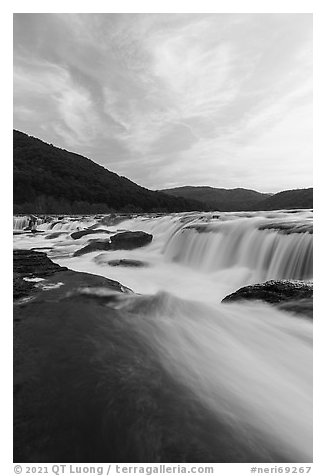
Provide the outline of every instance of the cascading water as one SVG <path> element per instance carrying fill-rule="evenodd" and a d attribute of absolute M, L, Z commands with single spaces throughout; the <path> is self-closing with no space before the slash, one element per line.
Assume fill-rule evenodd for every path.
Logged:
<path fill-rule="evenodd" d="M 217 417 L 238 434 L 239 440 L 252 437 L 252 434 L 261 435 L 262 440 L 255 443 L 257 453 L 267 446 L 270 453 L 276 452 L 288 461 L 310 461 L 312 452 L 312 377 L 311 373 L 312 359 L 312 327 L 309 321 L 299 320 L 263 304 L 239 304 L 214 308 L 194 302 L 179 300 L 163 292 L 153 297 L 130 297 L 122 301 L 120 307 L 141 318 L 128 323 L 160 357 L 167 371 L 188 387 Z"/>
<path fill-rule="evenodd" d="M 26 216 L 22 216 L 24 217 L 14 217 L 13 222 L 13 229 L 16 230 L 22 230 L 26 227 L 28 226 L 29 218 Z"/>
<path fill-rule="evenodd" d="M 177 231 L 169 242 L 165 250 L 166 259 L 189 265 L 197 269 L 207 271 L 214 271 L 234 267 L 247 268 L 253 272 L 252 280 L 263 281 L 270 279 L 312 279 L 312 255 L 313 243 L 312 236 L 309 232 L 284 234 L 275 230 L 260 230 L 261 219 L 241 219 L 223 222 L 206 228 L 200 225 L 185 227 Z"/>
<path fill-rule="evenodd" d="M 87 228 L 87 227 L 92 225 L 96 222 L 90 217 L 85 219 L 74 219 L 68 218 L 59 220 L 55 219 L 51 221 L 43 223 L 38 228 L 38 230 L 43 231 L 50 231 L 57 232 L 55 231 L 71 232 Z"/>
<path fill-rule="evenodd" d="M 37 227 L 44 232 L 34 235 L 25 233 L 14 236 L 16 248 L 49 247 L 48 255 L 54 261 L 71 269 L 99 275 L 116 280 L 141 295 L 119 295 L 115 304 L 123 313 L 122 319 L 127 319 L 127 326 L 159 359 L 171 378 L 179 382 L 236 435 L 240 444 L 246 443 L 256 460 L 267 461 L 307 462 L 312 460 L 312 324 L 310 320 L 280 310 L 268 304 L 253 302 L 221 304 L 223 297 L 244 285 L 269 279 L 312 279 L 312 235 L 310 231 L 312 215 L 311 211 L 275 212 L 214 214 L 206 213 L 175 214 L 167 216 L 139 216 L 110 223 L 93 217 L 54 219 Z M 133 250 L 99 251 L 76 257 L 72 254 L 93 239 L 110 239 L 103 231 L 114 233 L 123 230 L 140 230 L 154 234 L 151 245 Z M 110 260 L 135 259 L 145 265 L 135 268 L 109 265 Z M 76 240 L 71 237 L 71 231 L 90 228 L 94 230 L 99 229 L 99 234 L 86 235 Z M 92 288 L 90 292 L 106 293 Z"/>
<path fill-rule="evenodd" d="M 19 231 L 24 230 L 27 226 L 28 228 L 30 218 L 29 216 L 15 216 L 13 220 L 13 229 Z M 37 225 L 41 225 L 43 223 L 43 219 L 39 218 L 36 220 Z"/>

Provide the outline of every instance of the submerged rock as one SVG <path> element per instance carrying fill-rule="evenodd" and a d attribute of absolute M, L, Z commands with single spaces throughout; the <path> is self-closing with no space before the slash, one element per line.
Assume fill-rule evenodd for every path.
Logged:
<path fill-rule="evenodd" d="M 147 267 L 148 265 L 148 263 L 142 262 L 143 261 L 124 259 L 119 259 L 121 260 L 111 260 L 107 261 L 107 264 L 110 266 L 115 266 L 134 267 Z"/>
<path fill-rule="evenodd" d="M 142 247 L 148 244 L 152 241 L 153 237 L 152 235 L 141 231 L 125 231 L 112 236 L 109 240 L 94 240 L 86 246 L 75 252 L 73 256 L 79 256 L 89 252 L 101 250 L 101 251 L 120 250 L 131 250 L 137 248 Z"/>
<path fill-rule="evenodd" d="M 184 230 L 194 230 L 199 233 L 208 233 L 213 231 L 214 232 L 218 232 L 219 230 L 220 229 L 211 224 L 200 223 L 200 224 L 189 225 L 185 227 L 184 226 Z"/>
<path fill-rule="evenodd" d="M 302 233 L 306 233 L 313 234 L 313 224 L 311 223 L 280 222 L 277 222 L 273 223 L 268 223 L 260 226 L 258 230 L 273 230 L 283 234 Z"/>
<path fill-rule="evenodd" d="M 247 286 L 241 288 L 224 298 L 221 302 L 231 302 L 243 300 L 261 300 L 275 305 L 279 308 L 291 312 L 307 315 L 312 318 L 313 304 L 313 285 L 311 281 L 287 280 L 271 280 L 266 282 Z"/>
<path fill-rule="evenodd" d="M 73 256 L 81 256 L 81 255 L 95 251 L 107 251 L 111 249 L 111 244 L 110 240 L 98 240 L 94 239 L 96 240 L 92 240 L 89 244 L 73 253 Z"/>
<path fill-rule="evenodd" d="M 62 235 L 66 235 L 68 233 L 65 231 L 57 231 L 59 232 L 55 232 L 48 234 L 50 235 L 45 236 L 45 239 L 54 239 Z"/>
<path fill-rule="evenodd" d="M 133 218 L 131 214 L 125 215 L 117 215 L 113 214 L 113 215 L 104 216 L 98 223 L 107 226 L 114 226 L 128 219 L 129 219 Z"/>

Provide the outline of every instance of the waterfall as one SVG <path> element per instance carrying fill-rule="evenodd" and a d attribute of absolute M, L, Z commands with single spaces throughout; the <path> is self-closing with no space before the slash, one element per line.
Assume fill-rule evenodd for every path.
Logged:
<path fill-rule="evenodd" d="M 13 220 L 13 229 L 16 230 L 22 230 L 26 227 L 28 226 L 29 218 L 28 216 L 19 217 L 21 216 L 17 217 L 14 217 Z"/>
<path fill-rule="evenodd" d="M 310 462 L 312 458 L 312 321 L 264 302 L 220 303 L 224 297 L 242 286 L 272 279 L 311 279 L 313 242 L 311 223 L 312 213 L 306 210 L 293 213 L 286 211 L 231 213 L 191 213 L 135 216 L 114 220 L 91 216 L 47 217 L 38 227 L 43 233 L 14 233 L 15 248 L 45 250 L 53 261 L 72 270 L 101 276 L 114 280 L 133 290 L 134 294 L 119 294 L 112 299 L 112 288 L 75 285 L 74 292 L 95 301 L 101 299 L 103 313 L 112 307 L 119 313 L 118 323 L 122 334 L 117 343 L 123 349 L 130 333 L 146 351 L 146 356 L 155 358 L 171 380 L 170 392 L 174 392 L 172 384 L 177 383 L 176 393 L 183 389 L 185 397 L 181 402 L 187 413 L 189 402 L 197 402 L 196 414 L 207 413 L 215 435 L 221 433 L 226 451 L 242 448 L 233 461 L 294 462 Z M 125 230 L 141 230 L 154 236 L 149 245 L 130 250 L 99 250 L 75 257 L 74 252 L 95 239 L 109 239 L 102 229 L 115 233 Z M 192 422 L 191 429 L 199 434 L 205 447 L 211 448 L 216 462 L 224 460 L 223 448 L 213 440 L 211 430 L 199 421 Z M 90 228 L 99 232 L 74 240 L 70 235 L 73 230 Z M 138 261 L 142 266 L 110 266 L 112 260 Z M 14 227 L 22 230 L 29 220 L 28 216 L 14 218 Z M 105 347 L 111 344 L 100 336 L 98 342 Z M 155 416 L 161 402 L 155 400 Z M 150 380 L 140 383 L 146 387 L 152 384 Z M 154 393 L 159 396 L 162 387 L 158 386 Z M 131 351 L 130 359 L 134 362 L 135 356 Z"/>
<path fill-rule="evenodd" d="M 263 281 L 269 279 L 312 279 L 313 254 L 313 235 L 308 232 L 300 233 L 290 233 L 286 234 L 273 229 L 264 230 L 259 228 L 262 222 L 260 218 L 245 219 L 241 218 L 210 225 L 206 227 L 198 225 L 181 227 L 172 237 L 165 248 L 164 252 L 166 259 L 181 263 L 203 271 L 216 271 L 233 267 L 246 268 L 254 272 L 256 281 Z"/>
<path fill-rule="evenodd" d="M 154 296 L 123 296 L 117 306 L 129 312 L 128 325 L 160 358 L 162 364 L 172 377 L 181 383 L 200 399 L 206 408 L 210 409 L 217 420 L 223 422 L 238 435 L 239 445 L 257 436 L 257 441 L 250 442 L 257 453 L 263 456 L 264 447 L 269 449 L 270 454 L 265 456 L 267 462 L 274 451 L 286 461 L 311 461 L 312 449 L 312 327 L 310 321 L 294 318 L 262 303 L 246 303 L 229 305 L 209 306 L 202 303 L 180 300 L 166 293 L 159 293 Z"/>
<path fill-rule="evenodd" d="M 30 218 L 30 216 L 14 216 L 13 219 L 13 229 L 19 231 L 19 230 L 23 230 L 28 226 Z M 37 220 L 37 225 L 41 225 L 43 223 L 43 219 L 39 218 Z"/>

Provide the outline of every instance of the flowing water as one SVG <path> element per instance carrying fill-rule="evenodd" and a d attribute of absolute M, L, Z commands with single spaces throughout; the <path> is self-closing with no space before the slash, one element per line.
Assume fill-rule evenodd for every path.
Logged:
<path fill-rule="evenodd" d="M 37 229 L 43 233 L 24 233 L 23 229 L 28 223 L 28 217 L 14 217 L 14 248 L 43 249 L 54 262 L 71 269 L 104 276 L 118 281 L 135 291 L 117 302 L 117 306 L 140 317 L 135 322 L 135 331 L 157 354 L 166 370 L 199 398 L 205 406 L 241 434 L 249 426 L 260 435 L 271 451 L 282 454 L 285 461 L 300 462 L 312 461 L 312 324 L 310 320 L 280 310 L 268 304 L 253 302 L 221 304 L 221 300 L 228 294 L 245 285 L 273 279 L 289 279 L 312 280 L 312 211 L 308 210 L 290 211 L 222 213 L 188 213 L 163 216 L 137 216 L 109 222 L 94 216 L 39 219 Z M 152 244 L 130 251 L 97 251 L 76 257 L 72 254 L 95 238 L 107 239 L 110 235 L 102 231 L 115 233 L 124 230 L 141 230 L 153 235 Z M 142 261 L 142 267 L 110 266 L 109 261 L 122 259 Z M 86 235 L 74 241 L 71 232 L 89 228 L 102 230 L 97 234 Z"/>

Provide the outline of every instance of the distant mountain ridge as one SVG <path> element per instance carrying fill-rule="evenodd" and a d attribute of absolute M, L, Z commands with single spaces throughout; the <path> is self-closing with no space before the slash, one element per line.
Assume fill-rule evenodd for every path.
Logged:
<path fill-rule="evenodd" d="M 284 191 L 274 194 L 262 193 L 252 190 L 240 188 L 231 189 L 217 188 L 205 186 L 184 186 L 180 187 L 160 190 L 162 192 L 178 197 L 183 197 L 189 199 L 193 199 L 202 202 L 206 209 L 221 211 L 251 211 L 299 208 L 313 208 L 313 188 L 289 190 Z"/>
<path fill-rule="evenodd" d="M 263 209 L 264 210 L 288 209 L 307 208 L 313 208 L 313 188 L 308 188 L 306 189 L 298 189 L 288 190 L 282 191 L 271 196 L 259 203 L 259 210 Z"/>
<path fill-rule="evenodd" d="M 202 203 L 180 197 L 176 197 L 159 192 L 146 189 L 126 178 L 118 175 L 82 156 L 53 146 L 19 131 L 13 130 L 13 161 L 14 213 L 51 213 L 68 214 L 107 213 L 116 211 L 133 212 L 174 212 L 196 210 L 200 210 L 204 208 Z"/>

